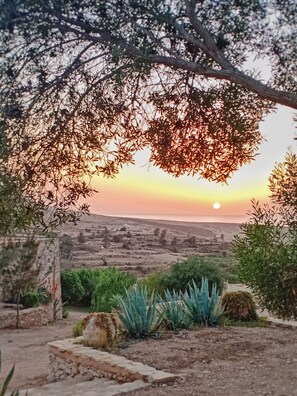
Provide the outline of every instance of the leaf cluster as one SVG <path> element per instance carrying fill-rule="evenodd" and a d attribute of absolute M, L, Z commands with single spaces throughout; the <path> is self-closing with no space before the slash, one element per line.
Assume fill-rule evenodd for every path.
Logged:
<path fill-rule="evenodd" d="M 36 203 L 55 206 L 63 220 L 67 208 L 77 208 L 84 211 L 88 208 L 78 203 L 81 197 L 85 198 L 94 192 L 87 179 L 98 173 L 110 177 L 115 176 L 124 164 L 133 163 L 133 153 L 146 147 L 151 150 L 151 162 L 173 175 L 197 174 L 209 180 L 224 182 L 243 164 L 252 160 L 262 138 L 259 129 L 259 123 L 277 102 L 296 108 L 296 48 L 294 37 L 297 16 L 291 1 L 260 2 L 255 0 L 237 1 L 146 0 L 139 2 L 132 0 L 69 0 L 65 1 L 5 0 L 0 13 L 0 54 L 3 61 L 0 66 L 0 103 L 1 141 L 5 143 L 5 149 L 0 152 L 0 172 L 11 174 L 24 181 L 26 194 Z M 271 79 L 263 82 L 254 70 L 247 70 L 251 55 L 270 62 Z"/>

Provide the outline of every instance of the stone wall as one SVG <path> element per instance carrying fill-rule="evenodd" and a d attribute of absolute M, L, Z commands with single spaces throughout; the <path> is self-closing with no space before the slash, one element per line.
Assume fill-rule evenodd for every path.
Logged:
<path fill-rule="evenodd" d="M 20 310 L 20 317 L 19 315 L 20 323 L 19 327 L 24 328 L 29 328 L 35 326 L 39 326 L 47 324 L 53 320 L 53 304 L 49 304 L 33 308 Z M 16 310 L 12 309 L 0 309 L 0 329 L 7 328 L 16 328 L 16 322 L 17 314 Z"/>
<path fill-rule="evenodd" d="M 83 336 L 76 339 L 66 339 L 49 343 L 49 374 L 48 378 L 50 382 L 58 381 L 68 377 L 85 376 L 89 379 L 107 377 L 122 382 L 129 382 L 139 380 L 146 382 L 157 383 L 165 383 L 175 379 L 179 376 L 168 373 L 140 363 L 131 361 L 123 357 L 106 352 L 81 345 L 83 341 Z"/>

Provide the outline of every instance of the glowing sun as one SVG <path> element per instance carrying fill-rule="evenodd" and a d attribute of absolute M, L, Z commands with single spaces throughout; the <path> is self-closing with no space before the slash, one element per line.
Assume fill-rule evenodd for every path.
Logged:
<path fill-rule="evenodd" d="M 219 202 L 215 202 L 213 205 L 213 208 L 216 209 L 220 209 L 221 206 Z"/>

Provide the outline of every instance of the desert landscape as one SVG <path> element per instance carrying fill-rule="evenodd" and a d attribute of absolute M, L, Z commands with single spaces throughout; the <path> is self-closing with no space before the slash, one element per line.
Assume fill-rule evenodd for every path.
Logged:
<path fill-rule="evenodd" d="M 178 374 L 180 379 L 168 385 L 158 385 L 130 393 L 140 396 L 171 395 L 205 395 L 214 396 L 223 391 L 230 396 L 245 395 L 296 395 L 295 380 L 295 366 L 296 362 L 295 349 L 297 339 L 295 330 L 275 327 L 265 328 L 241 328 L 221 326 L 217 328 L 203 328 L 192 331 L 164 332 L 156 339 L 149 339 L 142 341 L 131 341 L 112 352 L 157 368 Z M 99 268 L 114 266 L 142 277 L 151 272 L 167 268 L 173 263 L 190 255 L 196 255 L 220 258 L 225 261 L 235 262 L 232 252 L 231 240 L 240 231 L 239 224 L 215 223 L 192 223 L 158 220 L 148 220 L 102 216 L 91 214 L 82 218 L 78 225 L 66 224 L 57 231 L 61 243 L 67 241 L 60 251 L 62 269 Z M 0 330 L 0 339 L 3 363 L 2 376 L 16 363 L 15 374 L 9 389 L 35 387 L 46 383 L 48 362 L 47 343 L 54 340 L 71 337 L 73 325 L 78 318 L 82 318 L 86 314 L 72 308 L 68 318 L 39 328 Z"/>
<path fill-rule="evenodd" d="M 74 268 L 99 268 L 109 266 L 115 266 L 122 270 L 132 272 L 141 277 L 151 272 L 166 268 L 178 260 L 191 255 L 225 257 L 227 261 L 233 259 L 231 247 L 231 239 L 240 231 L 239 224 L 227 223 L 198 223 L 161 220 L 149 220 L 130 218 L 113 217 L 91 214 L 83 216 L 77 225 L 66 224 L 58 229 L 60 241 L 66 240 L 71 241 L 71 252 L 67 255 L 61 254 L 61 269 Z"/>

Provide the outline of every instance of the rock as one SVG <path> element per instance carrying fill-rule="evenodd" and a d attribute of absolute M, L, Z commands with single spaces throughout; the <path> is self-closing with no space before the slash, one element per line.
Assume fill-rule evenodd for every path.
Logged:
<path fill-rule="evenodd" d="M 114 313 L 110 313 L 101 312 L 97 313 L 93 313 L 86 316 L 83 321 L 83 331 L 84 345 L 91 346 L 97 348 L 106 348 L 116 344 L 120 340 L 122 332 L 122 328 L 118 316 Z"/>

